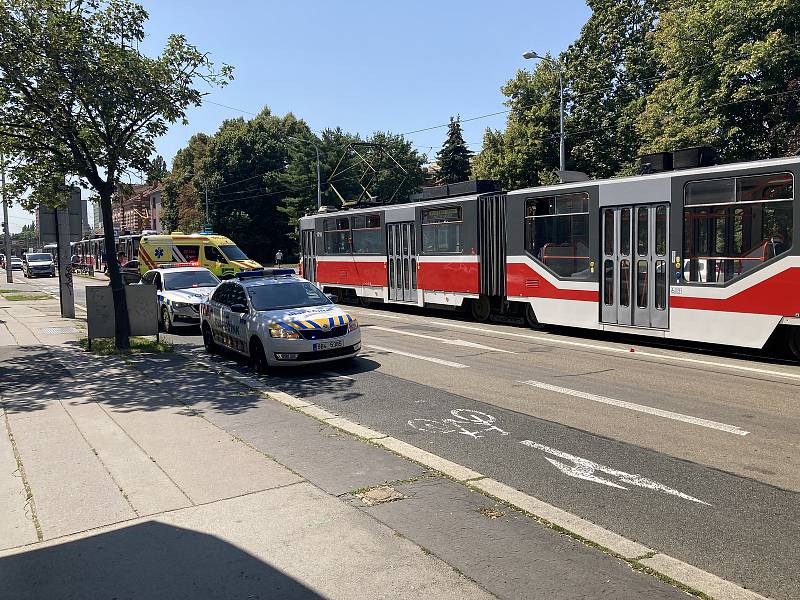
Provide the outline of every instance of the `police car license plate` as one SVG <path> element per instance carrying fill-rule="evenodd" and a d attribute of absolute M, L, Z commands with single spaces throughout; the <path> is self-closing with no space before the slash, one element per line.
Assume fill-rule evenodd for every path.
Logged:
<path fill-rule="evenodd" d="M 313 351 L 318 351 L 329 350 L 343 347 L 343 340 L 337 340 L 333 341 L 321 342 L 313 344 Z"/>

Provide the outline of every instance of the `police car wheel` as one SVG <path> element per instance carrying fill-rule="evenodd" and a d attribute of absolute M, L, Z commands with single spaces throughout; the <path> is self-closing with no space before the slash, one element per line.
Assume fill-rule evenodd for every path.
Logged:
<path fill-rule="evenodd" d="M 161 318 L 163 328 L 166 333 L 172 333 L 174 329 L 172 325 L 171 321 L 169 317 L 169 313 L 166 307 L 163 307 L 161 312 L 162 316 L 162 320 Z"/>
<path fill-rule="evenodd" d="M 259 374 L 263 374 L 267 372 L 269 367 L 263 346 L 257 338 L 250 341 L 250 358 L 253 369 Z"/>
<path fill-rule="evenodd" d="M 208 324 L 204 323 L 202 328 L 202 332 L 203 342 L 205 349 L 209 353 L 215 353 L 218 351 L 218 347 L 213 338 L 211 330 Z"/>

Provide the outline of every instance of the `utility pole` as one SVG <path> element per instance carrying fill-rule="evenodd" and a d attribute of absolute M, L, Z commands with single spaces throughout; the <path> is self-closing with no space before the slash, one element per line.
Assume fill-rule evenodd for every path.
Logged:
<path fill-rule="evenodd" d="M 6 193 L 5 168 L 5 156 L 2 150 L 0 150 L 0 191 L 2 192 L 3 214 L 3 222 L 4 244 L 7 283 L 13 283 L 13 272 L 11 266 L 11 242 L 8 211 L 8 205 Z"/>

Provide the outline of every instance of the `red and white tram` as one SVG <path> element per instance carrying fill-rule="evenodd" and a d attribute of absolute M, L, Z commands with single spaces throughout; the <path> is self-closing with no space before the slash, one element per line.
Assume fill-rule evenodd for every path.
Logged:
<path fill-rule="evenodd" d="M 452 196 L 401 204 L 317 214 L 300 219 L 303 276 L 346 299 L 391 303 L 468 308 L 476 319 L 484 320 L 494 311 L 519 311 L 531 326 L 559 325 L 761 349 L 773 334 L 784 336 L 793 352 L 800 358 L 800 204 L 793 185 L 800 172 L 800 157 L 661 172 L 649 175 L 561 184 L 514 191 Z"/>

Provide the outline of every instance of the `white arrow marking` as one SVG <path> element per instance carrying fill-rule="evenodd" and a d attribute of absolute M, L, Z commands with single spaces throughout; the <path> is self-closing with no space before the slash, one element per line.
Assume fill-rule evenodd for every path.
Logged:
<path fill-rule="evenodd" d="M 528 440 L 522 440 L 521 444 L 540 450 L 552 455 L 573 462 L 571 466 L 545 456 L 548 461 L 565 474 L 573 477 L 621 489 L 629 489 L 607 479 L 597 476 L 594 472 L 601 472 L 616 478 L 623 483 L 657 491 L 705 505 L 712 506 L 708 503 L 637 474 L 632 474 L 622 471 L 616 470 L 544 445 Z"/>

